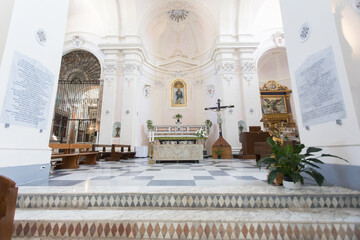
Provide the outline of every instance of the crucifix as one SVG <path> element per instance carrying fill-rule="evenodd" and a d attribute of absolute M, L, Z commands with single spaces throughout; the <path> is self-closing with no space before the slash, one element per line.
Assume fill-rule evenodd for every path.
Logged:
<path fill-rule="evenodd" d="M 222 124 L 221 111 L 223 111 L 228 108 L 234 108 L 234 105 L 223 106 L 219 105 L 221 104 L 221 100 L 219 98 L 217 101 L 217 105 L 218 106 L 214 107 L 205 108 L 205 110 L 211 110 L 216 111 L 217 115 L 218 119 L 217 117 L 217 122 L 219 125 L 219 136 L 222 136 Z"/>

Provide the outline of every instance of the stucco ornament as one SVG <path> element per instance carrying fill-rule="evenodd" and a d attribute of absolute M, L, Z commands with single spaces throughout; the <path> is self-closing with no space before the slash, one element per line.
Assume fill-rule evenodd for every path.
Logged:
<path fill-rule="evenodd" d="M 208 85 L 207 88 L 206 92 L 207 90 L 207 95 L 211 97 L 213 97 L 215 92 L 215 86 L 213 85 Z"/>
<path fill-rule="evenodd" d="M 35 37 L 38 43 L 43 46 L 46 44 L 47 40 L 47 35 L 46 31 L 42 28 L 38 28 L 35 33 Z"/>
<path fill-rule="evenodd" d="M 360 13 L 360 0 L 354 0 L 353 2 L 353 6 L 358 13 Z"/>
<path fill-rule="evenodd" d="M 143 92 L 145 98 L 149 98 L 149 97 L 151 93 L 151 86 L 149 85 L 145 85 L 143 91 Z"/>
<path fill-rule="evenodd" d="M 303 42 L 307 41 L 310 35 L 311 35 L 311 31 L 312 29 L 310 23 L 307 22 L 305 23 L 300 27 L 299 32 L 299 38 L 301 42 Z"/>

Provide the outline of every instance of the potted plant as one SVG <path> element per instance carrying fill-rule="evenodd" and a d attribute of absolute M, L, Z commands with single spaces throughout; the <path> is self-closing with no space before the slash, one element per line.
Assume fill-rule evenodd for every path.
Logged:
<path fill-rule="evenodd" d="M 154 130 L 153 121 L 151 120 L 147 120 L 147 123 L 146 121 L 148 131 L 153 131 Z"/>
<path fill-rule="evenodd" d="M 179 121 L 183 118 L 183 115 L 181 114 L 177 114 L 173 116 L 174 119 L 178 119 L 177 120 L 176 124 L 177 122 L 178 124 L 182 122 Z"/>
<path fill-rule="evenodd" d="M 210 120 L 206 120 L 205 123 L 206 133 L 209 137 L 211 127 L 212 125 L 212 121 Z"/>
<path fill-rule="evenodd" d="M 218 157 L 218 159 L 221 159 L 221 154 L 224 150 L 221 148 L 217 148 L 219 149 L 214 150 L 215 153 Z"/>
<path fill-rule="evenodd" d="M 295 189 L 300 188 L 300 183 L 304 185 L 304 180 L 301 174 L 305 173 L 312 177 L 316 182 L 321 187 L 324 181 L 324 176 L 316 170 L 320 168 L 317 164 L 325 164 L 319 158 L 326 157 L 332 157 L 340 159 L 348 162 L 348 161 L 340 157 L 334 155 L 326 154 L 321 154 L 320 156 L 316 156 L 312 153 L 316 153 L 322 151 L 322 148 L 308 147 L 305 153 L 301 153 L 305 147 L 303 144 L 293 146 L 288 144 L 284 147 L 277 143 L 271 138 L 268 138 L 267 141 L 272 149 L 272 156 L 265 157 L 261 159 L 257 162 L 257 165 L 260 169 L 261 164 L 265 164 L 267 169 L 269 169 L 270 172 L 268 176 L 268 183 L 272 183 L 279 173 L 284 176 L 283 186 L 288 188 Z"/>

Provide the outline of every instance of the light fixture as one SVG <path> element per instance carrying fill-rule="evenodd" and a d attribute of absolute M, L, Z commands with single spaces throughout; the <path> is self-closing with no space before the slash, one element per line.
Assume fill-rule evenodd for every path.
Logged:
<path fill-rule="evenodd" d="M 168 11 L 168 15 L 170 19 L 179 23 L 180 22 L 185 20 L 189 12 L 189 11 L 182 9 L 175 9 Z"/>

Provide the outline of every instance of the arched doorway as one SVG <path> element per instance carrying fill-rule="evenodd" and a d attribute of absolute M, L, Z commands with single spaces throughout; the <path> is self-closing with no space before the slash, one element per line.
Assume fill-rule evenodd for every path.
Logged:
<path fill-rule="evenodd" d="M 269 50 L 262 55 L 259 60 L 257 65 L 261 99 L 260 98 L 264 124 L 264 127 L 267 128 L 267 121 L 270 117 L 276 121 L 286 121 L 282 133 L 285 139 L 294 140 L 298 140 L 299 136 L 296 121 L 296 113 L 292 109 L 294 106 L 293 96 L 291 93 L 292 88 L 290 78 L 286 49 L 282 47 L 278 47 Z"/>
<path fill-rule="evenodd" d="M 50 142 L 65 142 L 69 143 L 84 142 L 95 142 L 97 134 L 100 119 L 99 112 L 100 79 L 101 73 L 101 65 L 97 58 L 89 52 L 81 50 L 77 50 L 64 55 L 62 59 L 56 100 L 54 114 L 51 138 Z"/>

